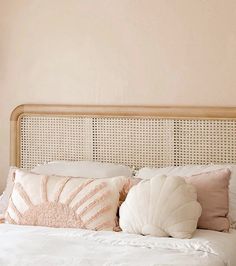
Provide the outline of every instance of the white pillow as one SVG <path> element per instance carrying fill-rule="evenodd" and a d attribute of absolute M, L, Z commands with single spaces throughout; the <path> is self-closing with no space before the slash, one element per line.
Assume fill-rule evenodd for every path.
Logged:
<path fill-rule="evenodd" d="M 172 166 L 161 168 L 150 168 L 146 167 L 141 169 L 137 172 L 136 177 L 143 179 L 149 179 L 157 175 L 178 176 L 182 176 L 186 177 L 194 175 L 196 175 L 204 173 L 218 170 L 228 168 L 229 168 L 231 171 L 233 166 L 227 165 L 215 165 L 212 164 L 208 165 L 196 165 L 176 166 Z"/>
<path fill-rule="evenodd" d="M 236 228 L 236 165 L 232 164 L 227 164 L 217 165 L 212 164 L 208 165 L 197 165 L 177 166 L 173 166 L 162 168 L 143 168 L 139 170 L 136 176 L 137 177 L 143 179 L 149 179 L 155 176 L 163 174 L 169 176 L 179 176 L 186 177 L 199 174 L 213 171 L 221 169 L 228 168 L 231 172 L 230 182 L 229 189 L 229 216 L 228 214 L 231 224 L 231 228 Z"/>
<path fill-rule="evenodd" d="M 178 238 L 190 238 L 196 229 L 198 220 L 201 214 L 201 207 L 197 200 L 197 196 L 196 189 L 191 185 L 186 183 L 184 179 L 180 177 L 167 177 L 162 175 L 157 177 L 142 181 L 132 188 L 129 192 L 126 199 L 120 208 L 120 227 L 124 232 L 164 237 L 166 236 L 170 236 Z"/>
<path fill-rule="evenodd" d="M 32 172 L 40 174 L 52 175 L 56 175 L 76 177 L 81 177 L 88 178 L 92 177 L 101 178 L 107 178 L 117 176 L 121 176 L 132 177 L 132 169 L 128 166 L 110 163 L 105 163 L 89 161 L 54 161 L 49 163 L 36 166 L 36 167 L 31 170 Z"/>
<path fill-rule="evenodd" d="M 14 184 L 13 180 L 15 175 L 15 171 L 19 168 L 11 166 L 13 167 L 10 167 L 8 175 L 6 187 L 1 196 L 0 197 L 0 220 L 4 219 L 6 209 L 7 209 L 9 201 L 9 199 L 11 195 Z"/>

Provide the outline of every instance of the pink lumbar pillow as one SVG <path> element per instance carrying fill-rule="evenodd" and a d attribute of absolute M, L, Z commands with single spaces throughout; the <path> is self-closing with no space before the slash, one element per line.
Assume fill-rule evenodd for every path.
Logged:
<path fill-rule="evenodd" d="M 8 223 L 23 225 L 33 225 L 55 227 L 70 227 L 94 230 L 116 230 L 117 223 L 117 219 L 116 215 L 119 203 L 120 194 L 124 189 L 126 192 L 126 186 L 131 187 L 132 184 L 127 177 L 101 178 L 99 179 L 56 176 L 47 176 L 24 171 L 18 169 L 15 173 L 15 177 L 13 190 L 5 216 Z"/>
<path fill-rule="evenodd" d="M 229 209 L 229 204 L 228 191 L 230 176 L 231 173 L 229 169 L 222 169 L 214 171 L 191 176 L 192 177 L 186 177 L 185 180 L 195 186 L 197 192 L 198 200 L 202 207 L 202 214 L 199 219 L 198 224 L 198 228 L 211 230 L 222 231 L 228 231 L 230 226 L 229 220 L 227 217 Z"/>

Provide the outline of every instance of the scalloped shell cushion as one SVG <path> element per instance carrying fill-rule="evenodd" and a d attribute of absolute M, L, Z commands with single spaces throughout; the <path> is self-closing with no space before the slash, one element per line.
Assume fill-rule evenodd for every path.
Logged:
<path fill-rule="evenodd" d="M 117 219 L 116 215 L 119 202 L 120 193 L 127 183 L 127 177 L 117 177 L 106 179 L 89 179 L 68 177 L 56 176 L 48 176 L 36 174 L 20 170 L 16 170 L 13 190 L 5 216 L 7 222 L 14 224 L 27 225 L 33 225 L 53 227 L 70 227 L 94 230 L 112 230 L 116 228 L 117 224 Z"/>
<path fill-rule="evenodd" d="M 135 186 L 131 188 L 126 199 L 120 208 L 120 227 L 124 232 L 163 237 L 190 238 L 196 229 L 198 220 L 201 214 L 202 209 L 200 205 L 197 201 L 197 194 L 195 188 L 191 185 L 186 183 L 184 179 L 180 177 L 172 177 L 160 176 L 147 180 L 143 180 Z"/>

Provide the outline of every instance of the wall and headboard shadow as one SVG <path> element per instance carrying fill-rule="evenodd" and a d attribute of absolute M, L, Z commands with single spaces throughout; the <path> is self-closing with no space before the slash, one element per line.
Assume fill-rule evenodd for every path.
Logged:
<path fill-rule="evenodd" d="M 104 0 L 94 1 L 76 0 L 44 1 L 34 0 L 28 1 L 10 0 L 0 2 L 0 149 L 0 192 L 3 188 L 7 177 L 9 162 L 10 124 L 9 120 L 12 110 L 18 105 L 25 103 L 99 105 L 194 106 L 236 106 L 236 77 L 235 73 L 236 65 L 236 18 L 235 14 L 236 6 L 236 0 L 210 0 L 206 1 L 186 0 L 132 0 L 126 1 L 114 0 L 110 1 Z"/>

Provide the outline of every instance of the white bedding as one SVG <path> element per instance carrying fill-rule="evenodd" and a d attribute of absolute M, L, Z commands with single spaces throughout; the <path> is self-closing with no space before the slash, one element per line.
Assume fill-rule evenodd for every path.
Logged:
<path fill-rule="evenodd" d="M 14 225 L 0 224 L 0 265 L 3 266 L 7 265 L 28 266 L 32 265 L 37 266 L 78 266 L 112 266 L 117 265 L 121 266 L 180 265 L 199 265 L 220 266 L 225 265 L 236 266 L 236 230 L 232 230 L 229 234 L 203 230 L 198 230 L 192 239 L 187 239 L 159 238 L 111 232 L 98 232 L 86 230 L 74 229 L 55 229 L 42 227 L 20 226 Z"/>

